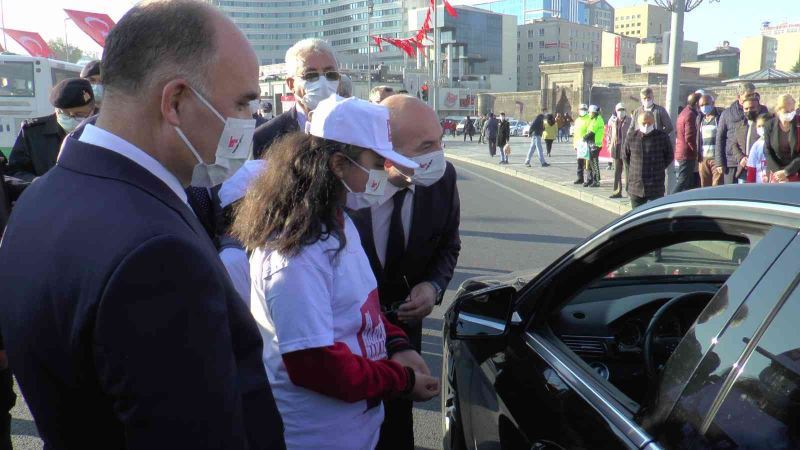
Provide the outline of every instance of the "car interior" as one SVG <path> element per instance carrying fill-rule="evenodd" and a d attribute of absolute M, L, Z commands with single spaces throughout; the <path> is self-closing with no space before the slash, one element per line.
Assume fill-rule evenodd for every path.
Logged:
<path fill-rule="evenodd" d="M 558 309 L 551 314 L 548 324 L 553 334 L 570 350 L 587 364 L 600 380 L 609 383 L 628 398 L 624 403 L 634 406 L 634 411 L 645 404 L 655 389 L 659 374 L 669 357 L 717 292 L 738 268 L 766 231 L 753 227 L 737 228 L 733 226 L 709 232 L 679 232 L 657 239 L 636 241 L 609 255 L 608 250 L 591 265 L 602 267 L 602 274 L 587 281 Z M 603 267 L 604 259 L 609 262 Z"/>

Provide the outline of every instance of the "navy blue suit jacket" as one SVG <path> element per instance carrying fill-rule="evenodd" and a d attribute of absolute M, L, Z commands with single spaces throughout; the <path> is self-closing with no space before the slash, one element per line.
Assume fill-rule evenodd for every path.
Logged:
<path fill-rule="evenodd" d="M 57 165 L 28 188 L 15 207 L 0 249 L 0 286 L 4 286 L 0 307 L 0 323 L 10 362 L 47 449 L 123 448 L 130 449 L 284 449 L 283 429 L 262 362 L 262 344 L 257 325 L 233 287 L 209 237 L 191 211 L 162 181 L 132 161 L 111 151 L 79 142 L 69 137 Z"/>

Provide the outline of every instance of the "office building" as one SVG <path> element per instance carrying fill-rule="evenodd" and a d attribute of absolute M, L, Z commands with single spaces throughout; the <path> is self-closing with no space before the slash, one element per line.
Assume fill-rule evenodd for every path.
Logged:
<path fill-rule="evenodd" d="M 475 4 L 476 7 L 498 13 L 517 16 L 518 24 L 523 24 L 538 20 L 556 18 L 575 23 L 588 24 L 586 0 L 496 0 Z"/>
<path fill-rule="evenodd" d="M 792 33 L 796 33 L 800 32 L 800 23 L 792 23 L 786 22 L 779 24 L 774 25 L 770 22 L 762 22 L 761 34 L 764 36 L 776 37 L 785 34 Z"/>
<path fill-rule="evenodd" d="M 333 0 L 206 0 L 225 14 L 241 29 L 253 46 L 261 65 L 279 64 L 284 62 L 285 52 L 294 43 L 305 38 L 319 38 L 327 40 L 334 48 L 342 61 L 364 63 L 369 42 L 368 23 L 369 7 L 367 1 Z M 427 0 L 374 0 L 370 29 L 372 34 L 387 37 L 404 37 L 408 28 L 406 11 L 410 8 L 424 7 Z M 373 48 L 373 60 L 394 63 L 403 61 L 403 51 L 388 47 L 380 54 Z"/>
<path fill-rule="evenodd" d="M 516 61 L 517 47 L 516 20 L 514 16 L 500 14 L 469 6 L 455 6 L 458 16 L 452 17 L 444 12 L 443 6 L 439 6 L 438 14 L 441 51 L 440 51 L 442 87 L 456 88 L 485 89 L 497 92 L 514 91 L 517 86 L 517 66 Z M 408 11 L 408 21 L 411 29 L 420 29 L 425 17 L 426 7 Z M 419 64 L 427 64 L 434 60 L 431 52 L 427 58 L 418 57 Z M 432 44 L 429 39 L 425 45 Z M 432 45 L 428 49 L 432 52 Z"/>
<path fill-rule="evenodd" d="M 547 64 L 575 62 L 589 62 L 597 66 L 601 64 L 601 47 L 603 30 L 599 28 L 556 19 L 545 19 L 518 26 L 518 91 L 540 90 L 541 78 L 539 67 L 541 63 Z"/>
<path fill-rule="evenodd" d="M 658 37 L 652 37 L 642 40 L 637 44 L 636 53 L 636 64 L 642 66 L 668 64 L 669 60 L 670 32 L 666 32 Z M 683 40 L 681 62 L 684 63 L 697 61 L 698 47 L 698 43 L 694 41 Z"/>
<path fill-rule="evenodd" d="M 602 28 L 608 32 L 614 32 L 615 9 L 605 0 L 586 0 L 586 13 L 589 25 L 596 26 Z"/>
<path fill-rule="evenodd" d="M 734 78 L 738 75 L 740 60 L 740 48 L 732 47 L 728 41 L 725 41 L 714 50 L 698 55 L 697 58 L 698 62 L 719 61 L 721 65 L 720 69 L 721 77 L 724 79 L 729 79 Z"/>
<path fill-rule="evenodd" d="M 795 32 L 778 34 L 775 38 L 777 41 L 777 50 L 776 55 L 775 68 L 781 71 L 792 72 L 795 65 L 797 65 L 800 60 L 800 31 Z"/>
<path fill-rule="evenodd" d="M 742 40 L 739 70 L 739 75 L 742 75 L 776 67 L 777 54 L 778 50 L 778 40 L 773 37 L 760 35 L 758 36 L 747 37 Z"/>
<path fill-rule="evenodd" d="M 623 67 L 625 73 L 633 73 L 636 69 L 636 47 L 638 43 L 638 39 L 609 32 L 603 32 L 601 38 L 602 42 L 601 57 L 601 67 Z"/>
<path fill-rule="evenodd" d="M 644 39 L 662 36 L 664 32 L 669 32 L 671 27 L 671 13 L 664 9 L 652 4 L 642 3 L 644 4 L 620 8 L 616 8 L 614 16 L 614 32 L 622 35 Z"/>

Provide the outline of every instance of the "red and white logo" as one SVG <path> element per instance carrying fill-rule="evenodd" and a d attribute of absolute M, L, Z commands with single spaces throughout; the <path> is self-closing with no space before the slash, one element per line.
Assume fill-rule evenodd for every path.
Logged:
<path fill-rule="evenodd" d="M 386 347 L 386 332 L 380 316 L 380 307 L 377 288 L 368 295 L 366 302 L 361 306 L 360 313 L 361 311 L 362 324 L 357 336 L 358 341 L 362 356 L 371 360 L 382 360 L 387 358 Z"/>
<path fill-rule="evenodd" d="M 107 14 L 64 9 L 67 14 L 79 28 L 83 31 L 102 47 L 105 43 L 106 38 L 110 32 L 115 23 Z"/>

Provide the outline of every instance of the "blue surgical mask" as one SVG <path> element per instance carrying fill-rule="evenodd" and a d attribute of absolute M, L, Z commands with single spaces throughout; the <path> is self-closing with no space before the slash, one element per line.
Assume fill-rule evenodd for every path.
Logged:
<path fill-rule="evenodd" d="M 57 123 L 68 133 L 70 133 L 76 129 L 83 119 L 79 118 L 72 117 L 63 113 L 58 112 L 56 115 Z"/>
<path fill-rule="evenodd" d="M 701 111 L 701 112 L 706 115 L 710 114 L 714 109 L 714 106 L 712 105 L 705 105 L 700 107 Z"/>

